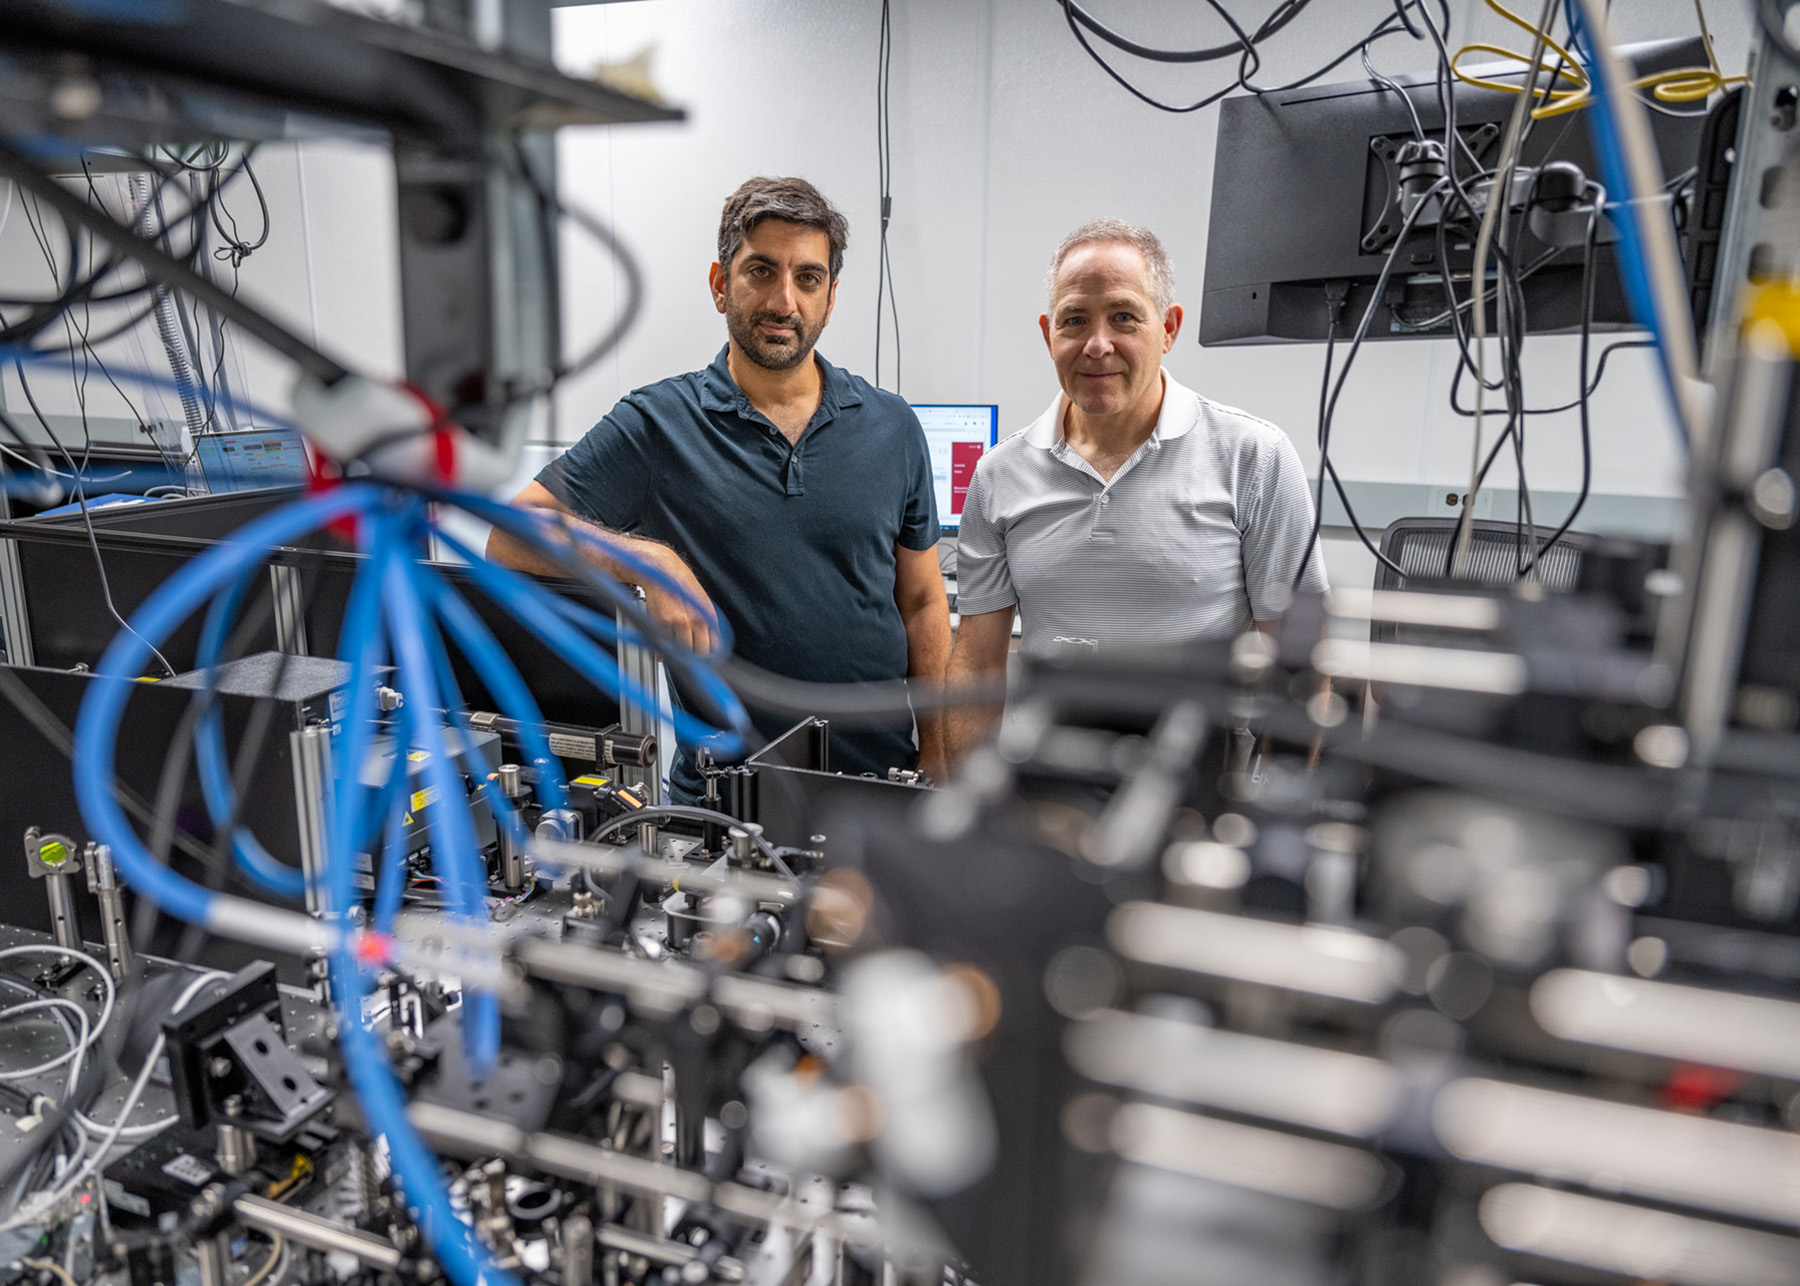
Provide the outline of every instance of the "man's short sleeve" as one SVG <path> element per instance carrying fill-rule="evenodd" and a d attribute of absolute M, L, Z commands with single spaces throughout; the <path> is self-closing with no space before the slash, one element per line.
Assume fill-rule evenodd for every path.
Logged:
<path fill-rule="evenodd" d="M 616 530 L 630 530 L 640 517 L 643 498 L 652 492 L 658 434 L 633 396 L 623 400 L 568 451 L 545 466 L 535 479 L 575 514 Z"/>
<path fill-rule="evenodd" d="M 987 464 L 992 455 L 984 455 L 977 465 L 966 496 L 958 541 L 957 568 L 957 612 L 965 617 L 1016 606 L 1018 599 L 1010 575 L 1004 535 L 992 521 Z"/>
<path fill-rule="evenodd" d="M 1300 459 L 1291 441 L 1277 430 L 1276 439 L 1259 472 L 1254 492 L 1244 509 L 1248 521 L 1242 537 L 1242 560 L 1246 589 L 1254 620 L 1274 620 L 1284 614 L 1293 593 L 1323 593 L 1328 589 L 1320 543 L 1313 539 L 1314 510 Z M 1293 582 L 1304 552 L 1307 559 L 1306 571 L 1296 587 Z"/>
<path fill-rule="evenodd" d="M 909 476 L 898 543 L 905 548 L 917 551 L 931 548 L 940 538 L 939 522 L 935 507 L 935 491 L 929 454 L 922 429 L 910 407 L 905 410 L 910 432 L 909 447 Z"/>

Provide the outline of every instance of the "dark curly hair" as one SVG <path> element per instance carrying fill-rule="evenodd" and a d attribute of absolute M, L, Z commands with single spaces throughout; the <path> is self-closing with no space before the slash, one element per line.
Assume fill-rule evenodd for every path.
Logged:
<path fill-rule="evenodd" d="M 718 263 L 728 270 L 745 239 L 764 220 L 777 219 L 817 229 L 826 233 L 829 245 L 829 275 L 834 281 L 839 275 L 848 238 L 848 222 L 810 182 L 796 177 L 757 177 L 748 180 L 727 198 L 722 213 L 718 237 Z"/>

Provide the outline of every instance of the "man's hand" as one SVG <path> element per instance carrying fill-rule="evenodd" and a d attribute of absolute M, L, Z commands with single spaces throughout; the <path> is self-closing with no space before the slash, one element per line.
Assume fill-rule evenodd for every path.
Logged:
<path fill-rule="evenodd" d="M 566 526 L 586 528 L 619 551 L 619 558 L 610 557 L 595 545 L 584 542 L 577 545 L 581 557 L 617 580 L 642 586 L 651 618 L 669 634 L 674 643 L 702 653 L 711 652 L 718 640 L 718 612 L 688 566 L 673 549 L 657 542 L 615 532 L 577 516 L 545 487 L 533 480 L 511 503 L 520 508 L 544 510 L 560 516 Z M 568 571 L 558 561 L 495 527 L 488 538 L 487 556 L 498 564 L 541 575 L 568 576 Z M 653 580 L 627 558 L 652 567 L 685 592 L 685 596 Z"/>
<path fill-rule="evenodd" d="M 680 589 L 681 593 L 643 577 L 638 578 L 645 595 L 646 607 L 651 617 L 677 644 L 702 655 L 714 652 L 719 640 L 717 611 L 691 570 L 674 551 L 664 546 L 650 546 L 661 552 L 647 559 Z"/>

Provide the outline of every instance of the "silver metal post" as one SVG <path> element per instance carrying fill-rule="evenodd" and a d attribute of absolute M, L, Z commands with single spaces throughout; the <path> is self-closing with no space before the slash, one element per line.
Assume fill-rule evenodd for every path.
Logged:
<path fill-rule="evenodd" d="M 108 846 L 90 842 L 85 853 L 89 891 L 96 896 L 101 913 L 102 931 L 109 967 L 115 978 L 121 980 L 133 971 L 135 958 L 124 913 L 123 897 L 117 881 Z"/>
<path fill-rule="evenodd" d="M 317 916 L 324 912 L 324 879 L 327 827 L 327 803 L 331 777 L 329 728 L 319 725 L 313 725 L 290 734 L 302 868 L 306 881 L 305 897 L 307 913 Z M 402 764 L 395 771 L 405 771 Z"/>
<path fill-rule="evenodd" d="M 305 622 L 304 597 L 298 569 L 290 566 L 272 564 L 269 568 L 276 643 L 278 650 L 295 655 L 306 655 L 308 650 Z"/>
<path fill-rule="evenodd" d="M 498 845 L 503 886 L 509 891 L 517 891 L 523 888 L 525 883 L 525 864 L 524 855 L 515 842 L 511 832 L 502 827 L 498 829 Z"/>
<path fill-rule="evenodd" d="M 33 665 L 34 657 L 23 579 L 19 562 L 17 541 L 10 539 L 0 539 L 0 644 L 7 662 L 14 665 Z M 0 488 L 0 518 L 11 519 L 10 506 L 4 490 Z M 6 472 L 0 468 L 0 476 Z"/>
<path fill-rule="evenodd" d="M 219 1234 L 201 1239 L 195 1247 L 199 1270 L 199 1286 L 229 1286 L 230 1279 L 227 1234 Z"/>
<path fill-rule="evenodd" d="M 53 935 L 59 946 L 75 950 L 81 950 L 83 946 L 76 909 L 68 875 L 52 874 L 45 877 L 45 882 L 50 910 Z"/>
<path fill-rule="evenodd" d="M 243 1195 L 233 1202 L 232 1211 L 245 1226 L 273 1235 L 278 1234 L 297 1244 L 328 1252 L 341 1251 L 354 1256 L 365 1265 L 388 1272 L 397 1272 L 405 1261 L 404 1253 L 388 1239 L 331 1221 L 323 1217 L 255 1195 Z"/>
<path fill-rule="evenodd" d="M 289 734 L 296 805 L 301 864 L 305 885 L 305 904 L 308 915 L 322 916 L 325 909 L 325 877 L 331 773 L 329 726 L 312 725 Z M 322 1002 L 330 1003 L 332 990 L 329 973 L 322 952 L 309 962 L 309 975 Z M 393 771 L 405 772 L 405 762 L 397 759 Z"/>
<path fill-rule="evenodd" d="M 71 950 L 81 950 L 83 946 L 70 878 L 84 867 L 81 853 L 67 836 L 42 832 L 36 827 L 29 827 L 23 836 L 29 874 L 45 883 L 53 934 L 58 945 Z"/>
<path fill-rule="evenodd" d="M 524 887 L 526 879 L 526 858 L 515 842 L 512 834 L 504 826 L 497 829 L 502 882 L 508 891 L 518 891 Z M 501 765 L 497 771 L 497 787 L 507 800 L 516 804 L 525 794 L 520 765 L 510 763 Z"/>
<path fill-rule="evenodd" d="M 576 1215 L 565 1220 L 562 1226 L 562 1241 L 563 1259 L 562 1278 L 563 1286 L 592 1286 L 595 1255 L 595 1232 L 593 1222 L 586 1215 Z"/>
<path fill-rule="evenodd" d="M 651 696 L 651 703 L 648 707 L 632 701 L 620 701 L 620 725 L 624 732 L 656 737 L 658 714 L 655 704 L 662 664 L 655 653 L 640 644 L 627 641 L 628 623 L 622 618 L 618 618 L 620 640 L 617 646 L 618 663 L 621 674 L 639 690 Z M 662 803 L 660 764 L 653 762 L 638 768 L 622 766 L 617 768 L 619 779 L 627 785 L 642 785 L 647 802 L 653 806 Z"/>
<path fill-rule="evenodd" d="M 226 1173 L 235 1177 L 245 1175 L 255 1166 L 257 1159 L 257 1143 L 255 1135 L 244 1127 L 221 1121 L 217 1126 L 217 1158 L 220 1168 Z"/>

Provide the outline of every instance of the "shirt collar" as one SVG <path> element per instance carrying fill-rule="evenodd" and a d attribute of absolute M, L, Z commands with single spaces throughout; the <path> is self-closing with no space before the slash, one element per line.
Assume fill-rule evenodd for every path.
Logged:
<path fill-rule="evenodd" d="M 729 343 L 700 375 L 699 394 L 702 407 L 708 411 L 737 414 L 748 419 L 754 411 L 747 397 L 731 376 L 728 363 Z M 820 423 L 844 409 L 861 405 L 864 400 L 855 379 L 826 360 L 814 350 L 813 359 L 817 362 L 823 382 Z"/>
<path fill-rule="evenodd" d="M 1175 440 L 1191 432 L 1199 421 L 1200 398 L 1175 380 L 1165 369 L 1161 371 L 1164 387 L 1163 398 L 1157 423 L 1149 441 L 1160 443 Z M 1029 445 L 1051 451 L 1064 441 L 1063 425 L 1068 402 L 1065 394 L 1059 393 L 1047 411 L 1025 430 L 1025 440 Z"/>

